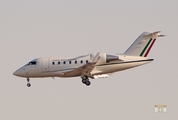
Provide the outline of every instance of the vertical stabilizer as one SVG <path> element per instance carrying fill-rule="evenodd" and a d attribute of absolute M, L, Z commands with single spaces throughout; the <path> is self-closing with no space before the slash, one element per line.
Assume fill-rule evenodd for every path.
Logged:
<path fill-rule="evenodd" d="M 134 56 L 148 57 L 147 56 L 149 53 L 157 38 L 158 37 L 162 37 L 165 35 L 161 35 L 160 32 L 160 31 L 152 33 L 146 32 L 142 33 L 134 42 L 126 51 L 124 54 Z"/>

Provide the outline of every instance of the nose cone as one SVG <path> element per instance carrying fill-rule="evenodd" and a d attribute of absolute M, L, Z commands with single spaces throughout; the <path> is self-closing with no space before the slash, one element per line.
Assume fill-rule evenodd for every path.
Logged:
<path fill-rule="evenodd" d="M 20 68 L 13 73 L 13 75 L 21 77 L 25 77 L 25 69 L 26 68 L 22 67 Z"/>
<path fill-rule="evenodd" d="M 12 74 L 16 76 L 21 76 L 21 74 L 20 70 L 17 70 Z"/>

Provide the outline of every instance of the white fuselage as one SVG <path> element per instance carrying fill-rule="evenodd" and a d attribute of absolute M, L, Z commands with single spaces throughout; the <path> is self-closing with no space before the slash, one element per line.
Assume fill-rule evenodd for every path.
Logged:
<path fill-rule="evenodd" d="M 29 87 L 32 85 L 29 83 L 30 79 L 28 78 L 45 77 L 81 77 L 82 79 L 82 83 L 86 84 L 88 87 L 91 83 L 88 78 L 99 78 L 108 77 L 110 73 L 113 73 L 119 71 L 128 69 L 142 65 L 150 62 L 154 60 L 152 59 L 147 58 L 148 55 L 157 38 L 158 37 L 162 37 L 166 35 L 160 35 L 160 31 L 159 31 L 151 33 L 149 32 L 143 32 L 131 45 L 123 54 L 112 55 L 104 53 L 102 53 L 90 54 L 73 58 L 48 57 L 38 58 L 31 61 L 29 63 L 15 71 L 13 74 L 20 77 L 24 77 L 27 78 L 27 86 Z"/>
<path fill-rule="evenodd" d="M 25 65 L 14 72 L 14 75 L 22 77 L 30 78 L 43 77 L 75 77 L 83 75 L 80 73 L 73 74 L 69 74 L 70 72 L 82 66 L 91 62 L 96 54 L 89 54 L 87 55 L 81 56 L 74 58 L 64 58 L 52 57 L 48 57 L 38 58 L 33 60 L 26 65 Z M 95 65 L 92 71 L 91 72 L 91 76 L 98 75 L 106 74 L 115 72 L 131 68 L 139 66 L 150 62 L 154 60 L 144 57 L 135 56 L 117 55 L 109 55 L 105 53 L 100 53 L 100 58 Z"/>

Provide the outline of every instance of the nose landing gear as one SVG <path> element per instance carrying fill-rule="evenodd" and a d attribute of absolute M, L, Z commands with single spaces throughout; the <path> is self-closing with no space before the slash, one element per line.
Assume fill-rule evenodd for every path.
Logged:
<path fill-rule="evenodd" d="M 30 87 L 32 85 L 29 83 L 27 83 L 27 86 Z"/>
<path fill-rule="evenodd" d="M 82 83 L 86 84 L 88 87 L 91 83 L 88 78 L 88 76 L 83 76 L 82 79 Z"/>
<path fill-rule="evenodd" d="M 27 79 L 27 83 L 28 81 L 27 86 L 28 87 L 32 86 L 31 85 L 29 81 L 31 80 L 28 78 Z"/>

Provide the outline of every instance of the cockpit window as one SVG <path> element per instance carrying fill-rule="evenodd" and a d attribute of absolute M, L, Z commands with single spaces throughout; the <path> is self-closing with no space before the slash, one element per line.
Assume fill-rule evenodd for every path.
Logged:
<path fill-rule="evenodd" d="M 30 65 L 36 65 L 37 62 L 36 61 L 32 61 L 30 62 L 25 66 Z"/>

